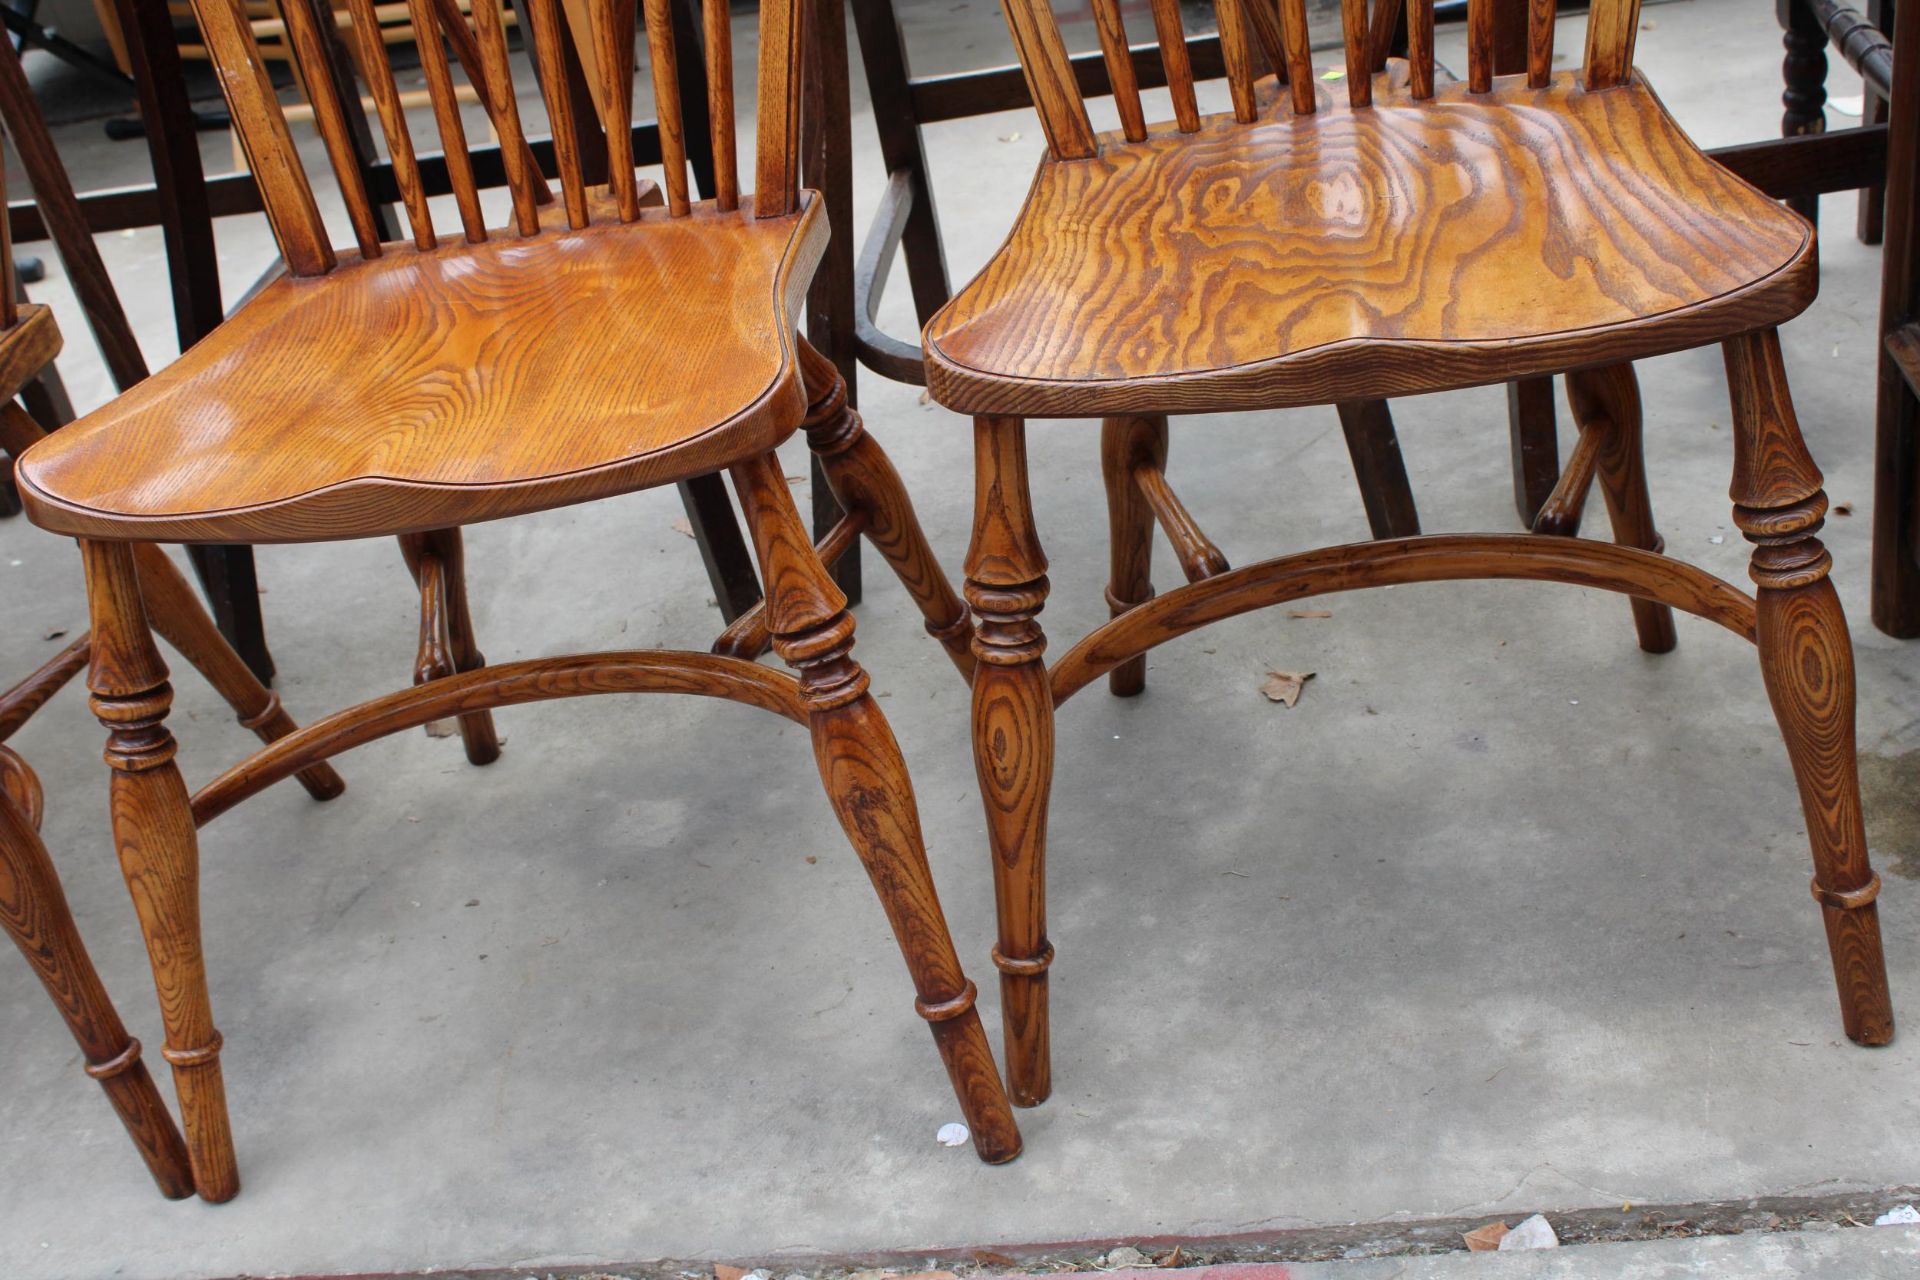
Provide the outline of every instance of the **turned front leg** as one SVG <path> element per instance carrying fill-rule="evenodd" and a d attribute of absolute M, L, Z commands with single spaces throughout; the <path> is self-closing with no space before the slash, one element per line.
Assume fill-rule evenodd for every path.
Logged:
<path fill-rule="evenodd" d="M 865 428 L 859 415 L 848 403 L 846 383 L 833 363 L 804 340 L 800 344 L 801 367 L 810 405 L 803 425 L 809 446 L 842 509 L 862 521 L 862 535 L 882 554 L 923 615 L 926 630 L 940 642 L 963 678 L 972 678 L 971 623 L 966 608 L 933 555 L 905 489 L 889 458 Z"/>
<path fill-rule="evenodd" d="M 863 864 L 887 914 L 916 988 L 915 1010 L 927 1021 L 981 1158 L 991 1164 L 1011 1160 L 1021 1152 L 1020 1137 L 975 1006 L 976 989 L 963 972 L 932 882 L 909 775 L 895 738 L 870 693 L 868 676 L 851 655 L 855 627 L 844 596 L 816 555 L 775 458 L 771 453 L 732 468 L 735 488 L 761 564 L 774 649 L 797 674 L 820 775 L 837 817 Z"/>
<path fill-rule="evenodd" d="M 30 806 L 12 793 L 16 780 L 38 791 L 23 761 L 0 746 L 0 924 L 18 946 L 64 1018 L 86 1061 L 86 1073 L 100 1083 L 163 1194 L 174 1200 L 193 1194 L 194 1184 L 184 1143 L 142 1060 L 140 1043 L 128 1035 L 81 941 L 51 861 L 37 831 L 37 803 Z"/>
<path fill-rule="evenodd" d="M 1869 862 L 1856 770 L 1854 661 L 1844 615 L 1829 577 L 1832 560 L 1817 536 L 1828 507 L 1821 474 L 1808 453 L 1793 411 L 1776 332 L 1768 330 L 1725 343 L 1735 431 L 1734 520 L 1754 547 L 1750 572 L 1757 585 L 1757 641 L 1763 675 L 1795 772 L 1815 865 L 1812 893 L 1822 907 L 1846 1033 L 1855 1042 L 1874 1045 L 1890 1042 L 1894 1027 L 1875 901 L 1880 883 Z"/>
<path fill-rule="evenodd" d="M 999 934 L 993 959 L 1000 972 L 1009 1087 L 1016 1105 L 1038 1105 L 1051 1093 L 1047 971 L 1054 957 L 1045 922 L 1045 843 L 1054 753 L 1053 703 L 1044 659 L 1045 638 L 1037 619 L 1048 595 L 1047 563 L 1034 531 L 1022 419 L 983 417 L 975 420 L 976 504 L 965 591 L 976 617 L 974 650 L 978 663 L 973 689 L 972 738 L 993 863 Z"/>
<path fill-rule="evenodd" d="M 1624 363 L 1567 374 L 1567 387 L 1574 414 L 1583 435 L 1591 431 L 1596 438 L 1595 465 L 1617 544 L 1662 553 L 1665 545 L 1655 526 L 1644 460 L 1642 404 L 1632 363 Z M 1634 596 L 1630 602 L 1641 648 L 1648 653 L 1669 653 L 1677 643 L 1671 607 Z"/>
<path fill-rule="evenodd" d="M 82 541 L 92 626 L 89 683 L 94 713 L 108 730 L 111 814 L 116 850 L 145 938 L 166 1032 L 162 1055 L 172 1067 L 196 1189 L 203 1198 L 217 1202 L 233 1198 L 239 1186 L 219 1058 L 222 1042 L 213 1020 L 202 952 L 197 839 L 188 794 L 175 763 L 176 745 L 164 722 L 173 698 L 167 671 L 149 630 L 130 544 Z"/>
<path fill-rule="evenodd" d="M 421 635 L 415 675 L 416 685 L 486 665 L 477 643 L 467 596 L 462 533 L 457 527 L 400 536 L 399 543 L 404 558 L 421 594 Z M 466 755 L 473 765 L 487 765 L 498 759 L 501 747 L 490 710 L 462 714 L 458 719 Z"/>

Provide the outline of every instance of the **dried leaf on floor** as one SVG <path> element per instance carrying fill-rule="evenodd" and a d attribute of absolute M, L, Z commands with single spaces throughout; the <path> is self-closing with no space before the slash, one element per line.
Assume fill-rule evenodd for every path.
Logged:
<path fill-rule="evenodd" d="M 1297 610 L 1289 611 L 1288 617 L 1295 619 L 1324 619 L 1333 617 L 1332 611 L 1317 609 L 1313 610 Z"/>
<path fill-rule="evenodd" d="M 1853 505 L 1849 502 L 1841 502 L 1834 504 L 1831 508 L 1831 514 L 1840 517 L 1847 517 L 1852 515 L 1854 510 Z"/>
<path fill-rule="evenodd" d="M 983 1249 L 972 1250 L 972 1256 L 976 1263 L 982 1266 L 998 1267 L 1011 1269 L 1018 1265 L 1012 1257 L 996 1251 Z"/>
<path fill-rule="evenodd" d="M 677 518 L 671 522 L 671 528 L 689 538 L 694 538 L 695 534 L 689 521 L 685 518 Z"/>
<path fill-rule="evenodd" d="M 1470 1251 L 1496 1251 L 1502 1238 L 1508 1234 L 1510 1228 L 1502 1221 L 1496 1221 L 1482 1226 L 1470 1232 L 1463 1233 L 1463 1239 Z"/>
<path fill-rule="evenodd" d="M 722 1263 L 715 1263 L 713 1266 L 714 1280 L 743 1280 L 748 1273 L 746 1269 Z"/>
<path fill-rule="evenodd" d="M 1297 705 L 1305 683 L 1314 677 L 1314 672 L 1295 672 L 1269 671 L 1260 688 L 1261 693 L 1272 702 L 1282 703 L 1290 709 Z"/>
<path fill-rule="evenodd" d="M 1171 1252 L 1160 1260 L 1159 1265 L 1164 1268 L 1174 1268 L 1180 1266 L 1183 1256 L 1182 1247 L 1176 1244 Z"/>

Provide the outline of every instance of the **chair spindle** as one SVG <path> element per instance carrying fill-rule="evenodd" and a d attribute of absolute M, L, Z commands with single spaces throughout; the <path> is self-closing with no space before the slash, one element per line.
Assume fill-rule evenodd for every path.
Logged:
<path fill-rule="evenodd" d="M 373 98 L 415 245 L 422 251 L 434 249 L 437 242 L 413 146 L 371 0 L 348 0 L 349 15 L 359 54 L 359 62 Z M 227 4 L 229 0 L 196 0 L 211 9 Z M 222 66 L 226 60 L 216 53 Z"/>
<path fill-rule="evenodd" d="M 458 101 L 456 96 L 440 22 L 429 0 L 407 0 L 415 38 L 450 181 L 467 242 L 485 243 L 487 236 Z"/>
<path fill-rule="evenodd" d="M 1280 0 L 1287 71 L 1293 110 L 1297 114 L 1313 114 L 1316 109 L 1316 91 L 1312 68 L 1310 36 L 1307 24 L 1305 0 Z"/>
<path fill-rule="evenodd" d="M 221 72 L 234 123 L 262 196 L 275 237 L 289 271 L 296 276 L 320 275 L 333 268 L 336 258 L 255 39 L 233 0 L 193 0 L 207 48 Z"/>
<path fill-rule="evenodd" d="M 1494 44 L 1494 0 L 1468 0 L 1468 86 L 1471 93 L 1490 92 L 1493 74 Z"/>
<path fill-rule="evenodd" d="M 1528 85 L 1534 89 L 1546 87 L 1551 79 L 1556 11 L 1556 0 L 1528 0 Z"/>
<path fill-rule="evenodd" d="M 1592 0 L 1588 21 L 1588 34 L 1585 57 L 1585 87 L 1589 90 L 1599 90 L 1623 84 L 1630 80 L 1635 40 L 1639 21 L 1640 0 Z"/>
<path fill-rule="evenodd" d="M 716 186 L 716 207 L 722 211 L 735 211 L 739 204 L 739 192 L 735 132 L 735 117 L 730 10 L 727 0 L 702 0 L 706 72 L 709 89 L 710 135 Z"/>
<path fill-rule="evenodd" d="M 1410 93 L 1415 100 L 1431 99 L 1434 94 L 1434 0 L 1408 0 L 1408 57 Z"/>
<path fill-rule="evenodd" d="M 1367 0 L 1341 0 L 1342 31 L 1349 105 L 1356 109 L 1371 106 L 1371 71 L 1368 33 Z"/>
<path fill-rule="evenodd" d="M 1285 84 L 1289 80 L 1278 8 L 1274 0 L 1247 0 L 1246 13 L 1266 61 L 1280 83 Z"/>
<path fill-rule="evenodd" d="M 482 71 L 479 92 L 500 137 L 501 153 L 513 204 L 516 228 L 522 236 L 537 235 L 540 229 L 538 208 L 542 191 L 552 196 L 538 168 L 531 164 L 515 94 L 500 0 L 471 0 Z"/>
<path fill-rule="evenodd" d="M 672 25 L 671 0 L 642 0 L 645 18 L 646 38 L 652 76 L 657 124 L 669 211 L 673 217 L 685 216 L 690 210 L 687 162 L 676 54 Z"/>
<path fill-rule="evenodd" d="M 801 103 L 804 7 L 803 0 L 763 0 L 760 9 L 755 217 L 778 217 L 794 212 L 799 206 L 800 179 L 798 169 Z M 1092 155 L 1092 131 L 1076 93 L 1073 102 L 1077 106 L 1085 149 L 1073 155 Z M 1046 25 L 1053 33 L 1053 45 L 1063 64 L 1066 57 L 1050 20 Z M 1007 13 L 1023 8 L 1024 0 L 1007 0 Z M 1056 144 L 1056 153 L 1067 159 L 1069 155 Z M 1069 72 L 1065 84 L 1074 84 Z"/>
<path fill-rule="evenodd" d="M 9 329 L 17 323 L 19 318 L 11 235 L 9 218 L 0 217 L 0 329 Z M 4 165 L 0 165 L 0 212 L 7 208 L 5 186 Z M 4 143 L 5 129 L 0 126 L 0 143 Z"/>
<path fill-rule="evenodd" d="M 587 225 L 589 216 L 582 165 L 568 83 L 565 51 L 562 43 L 567 37 L 560 26 L 559 0 L 521 0 L 522 11 L 527 15 L 543 101 L 546 108 L 569 228 L 577 230 Z"/>
<path fill-rule="evenodd" d="M 1198 130 L 1200 121 L 1192 72 L 1178 0 L 1150 0 L 1167 86 L 1172 99 L 1178 130 L 1189 134 Z"/>
<path fill-rule="evenodd" d="M 1096 151 L 1093 130 L 1056 22 L 1045 0 L 1003 0 L 1002 7 L 1051 150 L 1057 158 L 1065 160 L 1092 157 Z M 769 80 L 766 62 L 769 52 L 767 41 L 768 12 L 762 7 L 762 95 Z M 779 163 L 763 141 L 759 149 L 762 172 L 770 161 Z M 766 99 L 762 97 L 761 137 L 766 138 Z"/>
<path fill-rule="evenodd" d="M 1236 121 L 1251 124 L 1257 117 L 1257 106 L 1254 88 L 1255 76 L 1250 34 L 1245 6 L 1257 3 L 1261 0 L 1216 0 L 1216 12 L 1220 43 Z"/>
<path fill-rule="evenodd" d="M 311 0 L 283 0 L 281 10 L 306 89 L 363 259 L 381 256 L 381 236 L 354 147 L 350 124 L 336 90 L 328 44 L 332 34 L 322 31 Z"/>
<path fill-rule="evenodd" d="M 1404 0 L 1374 0 L 1368 27 L 1368 66 L 1370 71 L 1377 73 L 1384 70 L 1392 53 L 1394 37 L 1400 23 Z"/>
<path fill-rule="evenodd" d="M 1118 0 L 1091 0 L 1091 7 L 1117 109 L 1121 119 L 1123 134 L 1129 142 L 1139 142 L 1146 138 L 1146 127 L 1139 89 Z"/>
<path fill-rule="evenodd" d="M 592 45 L 601 83 L 596 98 L 606 136 L 609 168 L 609 187 L 615 200 L 617 215 L 622 222 L 633 222 L 639 218 L 639 201 L 632 146 L 632 91 L 635 0 L 589 0 Z"/>

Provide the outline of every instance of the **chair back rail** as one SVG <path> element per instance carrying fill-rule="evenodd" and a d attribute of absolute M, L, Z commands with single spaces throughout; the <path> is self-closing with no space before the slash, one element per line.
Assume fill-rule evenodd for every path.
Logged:
<path fill-rule="evenodd" d="M 566 223 L 577 230 L 592 221 L 591 175 L 604 173 L 615 218 L 630 223 L 642 216 L 632 143 L 635 36 L 644 27 L 661 149 L 668 217 L 684 217 L 693 211 L 670 0 L 586 0 L 587 31 L 570 31 L 559 0 L 517 0 L 548 118 Z M 500 232 L 487 229 L 455 82 L 456 69 L 470 83 L 498 137 L 513 210 L 510 234 L 525 237 L 542 233 L 540 208 L 555 196 L 533 155 L 518 109 L 501 0 L 473 0 L 471 22 L 455 0 L 406 0 L 463 241 L 475 245 Z M 324 274 L 338 259 L 251 28 L 234 0 L 192 0 L 195 12 L 288 270 L 298 276 Z M 798 208 L 802 0 L 762 0 L 755 216 L 780 217 Z M 312 5 L 293 0 L 285 5 L 290 50 L 307 89 L 359 254 L 372 259 L 396 248 L 381 242 L 374 206 L 355 156 L 346 105 L 327 69 L 325 36 Z M 368 83 L 416 251 L 431 251 L 441 243 L 422 178 L 421 163 L 371 0 L 346 0 L 359 66 Z M 740 205 L 730 27 L 727 0 L 702 0 L 708 97 L 716 175 L 714 207 L 729 213 Z M 585 125 L 583 96 L 569 92 L 569 38 L 590 41 L 599 82 L 590 103 L 597 127 Z M 604 146 L 604 165 L 586 150 Z"/>
<path fill-rule="evenodd" d="M 1237 122 L 1252 123 L 1259 114 L 1254 84 L 1259 70 L 1255 51 L 1287 89 L 1292 113 L 1313 114 L 1317 105 L 1305 0 L 1215 0 L 1221 52 Z M 1004 0 L 1003 8 L 1028 85 L 1054 156 L 1060 160 L 1092 157 L 1098 147 L 1049 0 Z M 1340 0 L 1346 96 L 1351 109 L 1368 109 L 1404 11 L 1408 62 L 1406 92 L 1417 101 L 1434 97 L 1434 0 L 1371 0 Z M 1628 82 L 1641 0 L 1591 0 L 1582 81 L 1587 90 L 1602 90 Z M 1092 15 L 1126 141 L 1144 141 L 1148 130 L 1118 0 L 1091 0 Z M 1202 125 L 1177 0 L 1150 0 L 1155 35 L 1179 132 L 1193 133 Z M 1470 93 L 1487 93 L 1493 89 L 1496 42 L 1496 0 L 1468 0 L 1467 83 Z M 1541 89 L 1551 82 L 1557 0 L 1527 0 L 1524 31 L 1508 32 L 1517 41 L 1524 35 L 1527 85 Z"/>

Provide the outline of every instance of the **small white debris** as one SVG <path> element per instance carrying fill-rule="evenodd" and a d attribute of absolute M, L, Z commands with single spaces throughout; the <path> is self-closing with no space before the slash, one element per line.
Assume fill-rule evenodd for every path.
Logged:
<path fill-rule="evenodd" d="M 1123 1246 L 1109 1251 L 1105 1256 L 1102 1264 L 1105 1269 L 1112 1270 L 1141 1267 L 1149 1263 L 1147 1256 L 1138 1249 L 1128 1246 Z"/>
<path fill-rule="evenodd" d="M 1522 1221 L 1502 1238 L 1498 1246 L 1499 1251 L 1559 1248 L 1560 1243 L 1550 1223 L 1542 1215 L 1536 1214 Z"/>
<path fill-rule="evenodd" d="M 1708 538 L 1709 543 L 1713 545 L 1720 545 L 1724 543 L 1725 539 L 1724 535 L 1720 535 L 1716 534 Z"/>
<path fill-rule="evenodd" d="M 1875 1226 L 1920 1224 L 1920 1211 L 1911 1204 L 1902 1204 L 1877 1217 L 1874 1222 Z"/>
<path fill-rule="evenodd" d="M 1579 700 L 1577 699 L 1569 699 L 1569 705 L 1574 706 L 1580 705 Z"/>
<path fill-rule="evenodd" d="M 951 1122 L 941 1126 L 936 1135 L 937 1142 L 947 1147 L 958 1147 L 967 1144 L 970 1139 L 970 1131 L 964 1123 Z"/>

